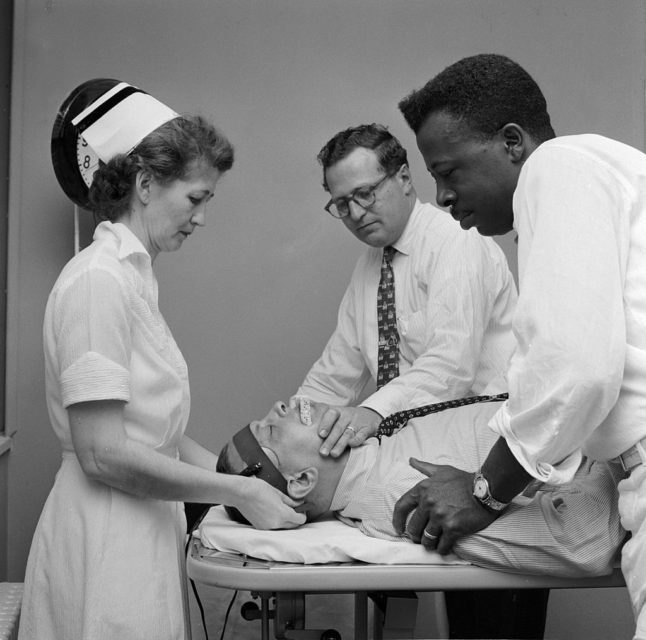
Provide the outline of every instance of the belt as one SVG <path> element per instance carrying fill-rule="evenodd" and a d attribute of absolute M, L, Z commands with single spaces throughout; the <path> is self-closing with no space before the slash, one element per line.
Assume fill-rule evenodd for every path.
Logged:
<path fill-rule="evenodd" d="M 646 463 L 646 437 L 644 437 L 615 459 L 620 462 L 624 471 L 629 471 L 642 464 Z"/>

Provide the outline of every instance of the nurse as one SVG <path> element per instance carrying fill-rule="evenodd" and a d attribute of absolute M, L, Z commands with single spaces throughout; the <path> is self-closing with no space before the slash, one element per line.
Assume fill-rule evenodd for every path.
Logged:
<path fill-rule="evenodd" d="M 178 250 L 205 221 L 207 207 L 219 179 L 233 165 L 233 150 L 228 140 L 201 117 L 180 116 L 161 103 L 122 82 L 98 111 L 88 107 L 87 118 L 93 122 L 82 135 L 102 161 L 90 187 L 90 201 L 99 220 L 92 244 L 67 263 L 49 296 L 44 323 L 46 397 L 51 423 L 62 446 L 62 463 L 35 532 L 27 567 L 19 640 L 111 639 L 174 640 L 190 638 L 182 550 L 186 528 L 182 502 L 235 504 L 250 521 L 263 529 L 302 525 L 304 516 L 293 511 L 296 502 L 258 479 L 215 473 L 217 457 L 184 435 L 189 413 L 190 397 L 186 364 L 159 309 L 153 263 L 161 252 Z"/>

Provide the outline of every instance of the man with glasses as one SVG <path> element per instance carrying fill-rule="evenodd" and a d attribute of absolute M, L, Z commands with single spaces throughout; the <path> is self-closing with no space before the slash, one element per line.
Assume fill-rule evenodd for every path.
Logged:
<path fill-rule="evenodd" d="M 323 168 L 323 185 L 332 198 L 324 208 L 369 247 L 359 259 L 339 310 L 337 326 L 318 361 L 312 366 L 297 393 L 332 406 L 321 423 L 322 455 L 339 456 L 346 446 L 357 446 L 374 434 L 381 419 L 397 411 L 474 394 L 507 391 L 500 377 L 505 370 L 512 350 L 511 318 L 518 295 L 504 255 L 498 245 L 474 232 L 466 234 L 456 227 L 442 210 L 418 201 L 403 146 L 384 126 L 369 123 L 341 131 L 326 144 L 317 157 Z M 395 298 L 389 335 L 381 339 L 392 343 L 395 372 L 390 371 L 385 380 L 380 379 L 380 328 L 377 309 L 384 251 L 393 253 L 391 262 Z"/>

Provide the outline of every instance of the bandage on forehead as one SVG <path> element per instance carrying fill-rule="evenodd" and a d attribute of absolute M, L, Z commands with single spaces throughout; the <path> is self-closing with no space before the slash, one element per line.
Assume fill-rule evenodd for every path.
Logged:
<path fill-rule="evenodd" d="M 180 115 L 147 93 L 123 81 L 107 91 L 73 119 L 72 123 L 102 161 L 107 162 L 118 154 L 127 154 L 148 135 L 163 124 Z"/>
<path fill-rule="evenodd" d="M 262 449 L 252 432 L 249 425 L 247 425 L 233 436 L 232 442 L 241 458 L 246 465 L 251 466 L 259 463 L 261 468 L 255 475 L 280 491 L 287 495 L 287 481 Z"/>

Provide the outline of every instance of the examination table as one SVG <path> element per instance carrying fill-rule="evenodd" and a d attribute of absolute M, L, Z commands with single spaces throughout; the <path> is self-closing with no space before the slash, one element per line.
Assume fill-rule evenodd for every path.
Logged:
<path fill-rule="evenodd" d="M 305 594 L 354 593 L 354 640 L 380 639 L 386 612 L 377 607 L 372 631 L 369 635 L 368 597 L 375 599 L 381 594 L 395 596 L 399 593 L 443 591 L 466 589 L 492 589 L 621 587 L 625 584 L 618 564 L 609 575 L 580 578 L 510 573 L 477 567 L 451 556 L 446 559 L 417 545 L 368 538 L 355 529 L 334 520 L 306 525 L 296 530 L 261 532 L 230 522 L 220 507 L 213 507 L 190 542 L 187 555 L 187 575 L 197 584 L 249 591 L 261 604 L 248 603 L 243 606 L 243 616 L 248 619 L 261 619 L 261 640 L 270 640 L 270 619 L 276 639 L 313 639 L 330 640 L 340 637 L 333 629 L 305 629 Z M 276 561 L 284 555 L 289 561 Z M 275 540 L 283 541 L 278 547 Z"/>

